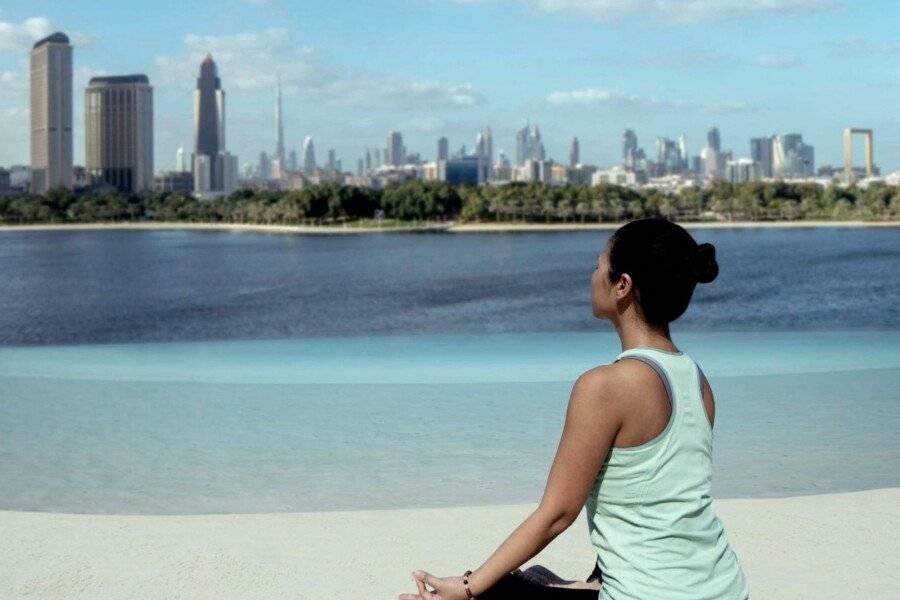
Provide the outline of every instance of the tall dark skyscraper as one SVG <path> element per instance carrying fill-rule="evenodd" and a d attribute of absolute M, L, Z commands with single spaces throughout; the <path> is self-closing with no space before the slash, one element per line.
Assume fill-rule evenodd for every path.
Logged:
<path fill-rule="evenodd" d="M 580 163 L 580 146 L 578 138 L 574 137 L 571 142 L 569 156 L 569 165 L 573 168 Z"/>
<path fill-rule="evenodd" d="M 721 144 L 720 135 L 719 131 L 717 127 L 712 127 L 707 134 L 707 145 L 711 148 L 717 152 L 721 152 Z"/>
<path fill-rule="evenodd" d="M 449 143 L 448 138 L 442 137 L 438 139 L 437 160 L 449 160 Z"/>
<path fill-rule="evenodd" d="M 276 145 L 275 154 L 279 161 L 279 166 L 283 173 L 286 167 L 285 160 L 284 134 L 283 125 L 282 102 L 282 95 L 280 78 L 279 76 L 277 88 L 277 98 L 275 110 L 276 122 Z"/>
<path fill-rule="evenodd" d="M 209 171 L 209 182 L 212 190 L 221 189 L 221 174 L 217 172 L 216 157 L 225 150 L 224 92 L 221 88 L 221 83 L 217 73 L 217 67 L 211 56 L 207 55 L 200 68 L 200 73 L 194 95 L 195 135 L 195 157 L 208 156 Z"/>
<path fill-rule="evenodd" d="M 403 165 L 406 161 L 406 151 L 402 139 L 401 133 L 396 131 L 390 131 L 387 137 L 387 144 L 385 152 L 385 164 L 396 166 Z"/>
<path fill-rule="evenodd" d="M 751 159 L 761 164 L 762 177 L 772 177 L 773 173 L 773 141 L 771 137 L 762 137 L 760 138 L 751 138 L 750 142 L 751 148 Z"/>
<path fill-rule="evenodd" d="M 638 150 L 638 140 L 634 131 L 630 129 L 626 129 L 622 137 L 622 165 L 629 168 L 635 168 L 636 158 Z"/>

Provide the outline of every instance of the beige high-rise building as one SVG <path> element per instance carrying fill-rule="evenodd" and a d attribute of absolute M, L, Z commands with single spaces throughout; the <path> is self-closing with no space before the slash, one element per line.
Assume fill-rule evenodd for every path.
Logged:
<path fill-rule="evenodd" d="M 71 189 L 73 184 L 72 99 L 72 47 L 67 36 L 59 31 L 36 42 L 31 53 L 30 77 L 31 93 L 31 146 L 32 192 L 43 193 L 52 188 L 62 187 Z"/>
<path fill-rule="evenodd" d="M 93 77 L 85 91 L 85 166 L 91 183 L 104 182 L 123 192 L 139 193 L 153 191 L 153 97 L 148 78 L 144 75 Z"/>

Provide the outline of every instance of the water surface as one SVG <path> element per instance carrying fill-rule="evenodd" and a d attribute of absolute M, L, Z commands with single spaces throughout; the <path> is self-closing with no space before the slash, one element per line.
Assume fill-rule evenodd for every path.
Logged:
<path fill-rule="evenodd" d="M 609 232 L 478 234 L 389 233 L 346 236 L 293 236 L 187 231 L 0 232 L 0 509 L 101 513 L 170 514 L 358 509 L 538 501 L 560 436 L 571 384 L 583 370 L 611 361 L 621 349 L 608 324 L 590 318 L 588 285 L 595 259 Z M 702 365 L 717 398 L 713 491 L 717 497 L 778 496 L 900 486 L 900 312 L 900 238 L 895 230 L 859 228 L 696 230 L 697 240 L 716 243 L 722 274 L 712 285 L 698 287 L 692 305 L 672 329 L 676 344 Z"/>

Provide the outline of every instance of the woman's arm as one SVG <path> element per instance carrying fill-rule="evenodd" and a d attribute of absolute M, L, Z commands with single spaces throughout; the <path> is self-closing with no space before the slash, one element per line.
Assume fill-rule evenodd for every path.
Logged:
<path fill-rule="evenodd" d="M 474 596 L 483 593 L 504 576 L 532 558 L 575 521 L 582 509 L 621 424 L 621 414 L 611 393 L 613 376 L 608 365 L 587 371 L 575 382 L 569 401 L 564 427 L 558 447 L 539 506 L 528 516 L 469 578 L 469 586 Z"/>

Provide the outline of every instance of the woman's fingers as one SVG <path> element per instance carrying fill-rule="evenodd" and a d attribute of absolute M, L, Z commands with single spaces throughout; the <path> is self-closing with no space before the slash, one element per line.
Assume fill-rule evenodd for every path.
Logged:
<path fill-rule="evenodd" d="M 434 595 L 426 590 L 424 583 L 417 575 L 414 579 L 415 580 L 419 590 L 419 594 L 422 600 L 430 600 Z"/>
<path fill-rule="evenodd" d="M 436 577 L 424 571 L 417 571 L 417 576 L 422 579 L 423 579 L 425 583 L 432 587 L 436 589 L 441 582 L 441 578 Z"/>

